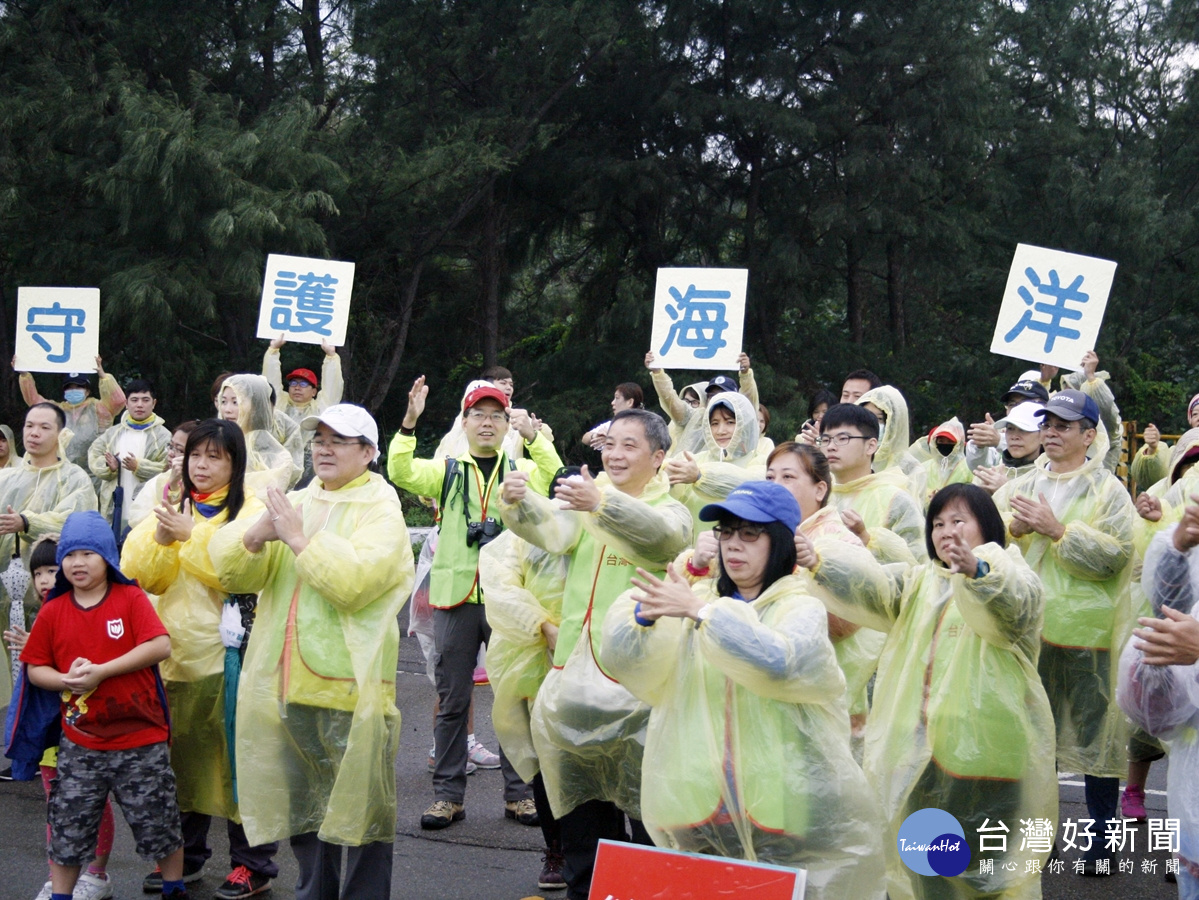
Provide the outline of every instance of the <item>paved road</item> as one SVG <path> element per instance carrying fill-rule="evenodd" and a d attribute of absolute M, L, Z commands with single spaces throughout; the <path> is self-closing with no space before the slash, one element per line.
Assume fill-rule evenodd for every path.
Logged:
<path fill-rule="evenodd" d="M 398 695 L 404 718 L 401 752 L 396 766 L 399 791 L 392 900 L 517 900 L 539 896 L 535 881 L 541 865 L 541 837 L 539 829 L 522 826 L 503 817 L 502 780 L 499 771 L 481 771 L 469 779 L 466 821 L 440 832 L 421 832 L 418 817 L 432 799 L 426 754 L 432 745 L 433 689 L 424 674 L 424 665 L 415 639 L 402 640 Z M 33 898 L 47 877 L 44 854 L 44 797 L 40 782 L 0 784 L 0 900 Z M 1068 873 L 1043 875 L 1043 887 L 1046 900 L 1061 898 L 1176 900 L 1176 888 L 1163 882 L 1165 854 L 1144 854 L 1145 828 L 1140 826 L 1136 852 L 1128 855 L 1139 866 L 1145 858 L 1156 860 L 1156 874 L 1116 875 L 1107 879 L 1087 879 Z M 110 871 L 117 885 L 117 898 L 140 898 L 140 880 L 149 868 L 135 857 L 128 828 L 118 820 L 116 845 Z M 192 886 L 191 897 L 207 900 L 226 874 L 227 850 L 223 828 L 213 827 L 214 856 L 202 881 Z M 1085 818 L 1080 777 L 1062 775 L 1062 817 Z M 281 872 L 271 896 L 291 899 L 297 869 L 286 847 L 279 854 Z M 490 721 L 490 690 L 476 690 L 476 731 L 493 748 L 495 743 Z M 1148 806 L 1160 816 L 1165 817 L 1165 763 L 1153 766 Z M 549 900 L 564 894 L 541 892 Z"/>

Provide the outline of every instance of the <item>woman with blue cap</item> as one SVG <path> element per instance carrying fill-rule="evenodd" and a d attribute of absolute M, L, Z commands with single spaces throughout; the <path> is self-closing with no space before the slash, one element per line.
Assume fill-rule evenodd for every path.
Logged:
<path fill-rule="evenodd" d="M 794 535 L 802 517 L 796 500 L 782 484 L 752 480 L 733 490 L 724 501 L 703 507 L 699 518 L 717 523 L 719 576 L 690 586 L 670 567 L 664 581 L 639 568 L 636 586 L 616 601 L 605 621 L 601 656 L 605 668 L 652 708 L 643 762 L 642 811 L 646 828 L 659 846 L 807 869 L 806 898 L 882 898 L 881 818 L 875 797 L 850 751 L 845 682 L 829 639 L 825 607 L 809 589 L 810 580 L 797 574 Z"/>

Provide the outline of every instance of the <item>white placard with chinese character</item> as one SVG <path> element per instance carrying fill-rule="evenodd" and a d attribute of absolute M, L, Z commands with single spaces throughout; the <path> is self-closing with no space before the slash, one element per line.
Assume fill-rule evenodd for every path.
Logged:
<path fill-rule="evenodd" d="M 14 367 L 18 371 L 41 372 L 96 372 L 95 358 L 99 353 L 99 322 L 100 292 L 98 288 L 19 287 Z"/>
<path fill-rule="evenodd" d="M 656 358 L 653 366 L 666 369 L 736 370 L 741 352 L 748 278 L 748 270 L 711 268 L 662 268 L 657 271 L 651 349 Z"/>
<path fill-rule="evenodd" d="M 270 254 L 267 259 L 257 333 L 258 338 L 274 339 L 281 335 L 291 342 L 320 344 L 323 339 L 336 346 L 344 345 L 355 265 L 350 262 Z"/>
<path fill-rule="evenodd" d="M 1083 354 L 1095 348 L 1117 265 L 1112 261 L 1018 243 L 1009 274 L 990 352 L 1031 362 L 1048 364 L 1069 370 L 1080 370 Z"/>

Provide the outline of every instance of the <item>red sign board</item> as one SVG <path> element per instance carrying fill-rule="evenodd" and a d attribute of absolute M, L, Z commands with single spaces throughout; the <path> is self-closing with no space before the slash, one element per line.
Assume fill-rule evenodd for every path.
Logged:
<path fill-rule="evenodd" d="M 741 900 L 802 900 L 806 875 L 805 871 L 715 856 L 691 854 L 605 840 L 600 842 L 588 900 L 708 900 L 725 897 Z"/>

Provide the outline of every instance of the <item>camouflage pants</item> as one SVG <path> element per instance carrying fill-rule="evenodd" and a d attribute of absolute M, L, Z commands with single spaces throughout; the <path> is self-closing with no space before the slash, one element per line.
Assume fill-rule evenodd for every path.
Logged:
<path fill-rule="evenodd" d="M 82 747 L 64 737 L 59 746 L 57 774 L 52 783 L 47 816 L 51 833 L 49 852 L 50 859 L 63 866 L 84 865 L 92 860 L 104 805 L 110 791 L 120 808 L 135 838 L 137 854 L 150 861 L 161 860 L 183 845 L 174 776 L 170 767 L 168 747 L 165 742 L 123 750 L 95 750 Z"/>

